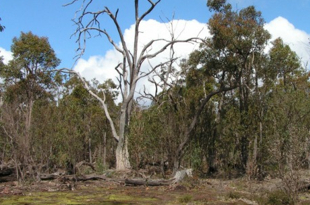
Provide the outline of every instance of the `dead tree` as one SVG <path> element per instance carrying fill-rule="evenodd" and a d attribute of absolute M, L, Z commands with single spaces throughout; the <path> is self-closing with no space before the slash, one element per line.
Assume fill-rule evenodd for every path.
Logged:
<path fill-rule="evenodd" d="M 149 15 L 160 2 L 161 0 L 154 1 L 150 0 L 146 0 L 149 4 L 149 8 L 140 15 L 139 8 L 139 0 L 134 0 L 135 20 L 134 46 L 130 49 L 126 41 L 118 20 L 119 9 L 114 13 L 106 6 L 103 10 L 95 11 L 90 11 L 90 6 L 93 1 L 91 0 L 83 1 L 83 3 L 80 16 L 74 20 L 77 27 L 75 34 L 77 37 L 78 51 L 80 51 L 79 57 L 83 54 L 86 48 L 86 44 L 87 38 L 91 37 L 93 31 L 98 33 L 96 34 L 105 36 L 110 44 L 121 54 L 122 60 L 115 68 L 119 75 L 118 80 L 121 91 L 122 98 L 120 118 L 118 127 L 120 128 L 117 132 L 114 122 L 111 118 L 105 102 L 105 96 L 102 98 L 93 92 L 90 87 L 80 74 L 76 73 L 83 82 L 85 87 L 89 92 L 93 96 L 100 101 L 101 105 L 105 112 L 106 117 L 108 118 L 114 139 L 118 142 L 116 152 L 116 169 L 119 170 L 130 169 L 129 155 L 128 148 L 127 130 L 129 126 L 129 122 L 133 109 L 133 101 L 136 90 L 137 83 L 140 79 L 148 76 L 156 70 L 170 61 L 164 62 L 154 66 L 147 72 L 142 72 L 141 67 L 144 62 L 154 58 L 176 43 L 198 41 L 196 37 L 183 40 L 171 39 L 173 40 L 159 39 L 154 39 L 145 44 L 139 51 L 139 41 L 140 25 L 147 15 Z M 120 46 L 114 41 L 111 35 L 107 32 L 105 28 L 102 28 L 99 19 L 103 15 L 107 15 L 114 25 L 120 40 Z M 151 52 L 152 46 L 159 43 L 164 44 L 159 50 Z M 79 1 L 77 0 L 73 0 L 69 5 Z M 66 69 L 67 71 L 74 72 L 74 71 Z"/>

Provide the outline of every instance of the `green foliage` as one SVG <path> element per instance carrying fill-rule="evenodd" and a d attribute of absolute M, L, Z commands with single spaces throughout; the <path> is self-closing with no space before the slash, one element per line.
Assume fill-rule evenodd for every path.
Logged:
<path fill-rule="evenodd" d="M 113 148 L 115 144 L 111 137 L 111 133 L 104 113 L 98 102 L 90 96 L 90 95 L 76 78 L 57 72 L 53 75 L 53 70 L 57 67 L 60 62 L 50 45 L 47 38 L 43 37 L 38 37 L 30 32 L 21 34 L 20 38 L 14 38 L 12 47 L 13 59 L 8 65 L 4 65 L 1 60 L 1 75 L 4 79 L 3 94 L 4 103 L 1 109 L 1 113 L 3 138 L 1 138 L 0 143 L 6 141 L 11 143 L 3 144 L 2 153 L 11 151 L 11 158 L 15 157 L 22 163 L 27 163 L 31 159 L 33 163 L 40 163 L 41 165 L 37 167 L 37 172 L 46 171 L 55 171 L 55 168 L 60 167 L 64 168 L 69 164 L 73 165 L 78 162 L 84 160 L 90 161 L 90 155 L 96 160 L 98 158 L 102 159 L 103 136 L 106 132 L 108 140 L 104 146 L 109 147 L 107 155 L 107 164 L 113 164 Z M 117 92 L 114 92 L 115 86 L 111 81 L 107 81 L 102 85 L 98 84 L 92 92 L 99 93 L 99 87 L 106 89 L 106 101 L 111 109 L 111 116 L 114 117 L 118 113 L 118 108 L 114 103 L 113 99 L 117 96 Z"/>
<path fill-rule="evenodd" d="M 111 133 L 103 111 L 97 101 L 90 96 L 90 95 L 79 82 L 72 79 L 73 82 L 68 81 L 66 84 L 67 88 L 62 87 L 63 97 L 56 103 L 45 102 L 41 104 L 36 103 L 33 112 L 33 147 L 37 155 L 36 158 L 40 161 L 47 161 L 49 169 L 56 166 L 66 167 L 66 163 L 72 163 L 73 165 L 84 160 L 89 162 L 89 139 L 91 139 L 91 149 L 93 160 L 97 162 L 99 171 L 104 169 L 102 162 L 103 157 L 102 154 L 102 147 L 105 146 L 112 148 L 115 146 L 111 137 Z M 109 151 L 107 154 L 107 164 L 113 160 L 113 152 Z M 105 132 L 107 135 L 107 144 L 104 145 L 103 138 Z M 113 109 L 114 104 L 108 105 Z M 49 149 L 49 152 L 44 151 Z"/>
<path fill-rule="evenodd" d="M 283 191 L 282 191 L 278 190 L 280 191 L 275 191 L 268 194 L 268 196 L 267 203 L 265 204 L 272 205 L 291 205 L 295 204 L 293 200 L 292 200 L 288 194 Z"/>
<path fill-rule="evenodd" d="M 54 84 L 52 75 L 47 71 L 54 69 L 59 65 L 60 61 L 56 56 L 46 37 L 38 37 L 30 32 L 28 33 L 21 33 L 21 37 L 13 39 L 13 43 L 11 49 L 13 53 L 13 60 L 11 60 L 7 66 L 3 66 L 1 73 L 1 77 L 4 78 L 5 85 L 7 86 L 6 99 L 11 102 L 18 96 L 20 101 L 32 101 L 41 98 L 49 97 L 50 95 L 49 91 Z"/>
<path fill-rule="evenodd" d="M 32 32 L 26 33 L 22 32 L 20 37 L 18 38 L 15 37 L 13 40 L 13 44 L 11 48 L 13 55 L 14 60 L 18 62 L 22 66 L 26 68 L 26 70 L 32 74 L 39 69 L 45 69 L 55 68 L 60 62 L 60 60 L 56 58 L 55 53 L 52 49 L 46 37 L 39 37 L 31 33 Z"/>
<path fill-rule="evenodd" d="M 270 51 L 270 62 L 267 73 L 268 72 L 270 72 L 270 76 L 271 80 L 276 81 L 282 78 L 282 82 L 285 86 L 286 85 L 292 81 L 292 78 L 297 75 L 300 74 L 301 70 L 300 60 L 298 59 L 297 54 L 293 51 L 291 50 L 289 46 L 284 44 L 283 40 L 280 37 L 272 42 L 273 46 Z"/>
<path fill-rule="evenodd" d="M 185 195 L 181 197 L 178 199 L 179 204 L 180 203 L 187 203 L 191 202 L 193 197 L 190 195 Z"/>
<path fill-rule="evenodd" d="M 142 166 L 147 163 L 155 163 L 160 161 L 165 152 L 171 148 L 170 143 L 166 140 L 171 133 L 169 128 L 165 129 L 161 125 L 167 121 L 161 117 L 165 114 L 160 110 L 156 110 L 156 108 L 151 108 L 147 110 L 136 111 L 132 118 L 131 123 L 129 139 L 129 145 L 132 158 L 131 160 L 134 168 L 138 168 Z"/>
<path fill-rule="evenodd" d="M 231 191 L 228 193 L 228 198 L 233 199 L 238 199 L 242 198 L 242 196 L 239 192 Z"/>
<path fill-rule="evenodd" d="M 226 0 L 208 0 L 207 2 L 207 6 L 208 6 L 210 11 L 214 11 L 213 10 L 218 12 L 226 8 L 227 9 L 231 8 L 231 5 L 230 4 L 226 4 Z"/>

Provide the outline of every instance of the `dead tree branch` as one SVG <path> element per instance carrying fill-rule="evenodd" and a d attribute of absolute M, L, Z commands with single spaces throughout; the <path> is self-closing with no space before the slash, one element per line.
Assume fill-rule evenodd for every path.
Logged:
<path fill-rule="evenodd" d="M 55 71 L 60 72 L 65 72 L 76 75 L 81 81 L 83 84 L 85 89 L 94 97 L 100 102 L 102 107 L 104 110 L 106 116 L 108 120 L 114 137 L 116 141 L 119 141 L 119 137 L 117 134 L 114 123 L 111 117 L 106 104 L 105 102 L 106 100 L 106 96 L 104 92 L 102 92 L 103 94 L 103 98 L 99 97 L 96 93 L 93 92 L 91 88 L 88 84 L 86 80 L 77 72 L 76 72 L 73 70 L 65 68 L 63 68 Z"/>

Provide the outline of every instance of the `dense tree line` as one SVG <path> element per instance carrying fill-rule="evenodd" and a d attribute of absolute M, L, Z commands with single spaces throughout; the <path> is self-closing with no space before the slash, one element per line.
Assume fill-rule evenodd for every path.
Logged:
<path fill-rule="evenodd" d="M 92 96 L 105 99 L 103 104 L 109 108 L 109 115 L 117 129 L 126 129 L 126 142 L 128 146 L 130 164 L 133 169 L 144 169 L 156 165 L 163 174 L 175 171 L 181 167 L 192 167 L 203 176 L 215 174 L 226 177 L 245 175 L 252 178 L 261 179 L 268 175 L 282 176 L 300 169 L 310 167 L 309 124 L 309 73 L 303 68 L 297 55 L 279 38 L 271 42 L 271 48 L 267 51 L 266 47 L 272 37 L 264 28 L 264 20 L 260 12 L 252 6 L 236 11 L 224 1 L 209 1 L 207 6 L 214 13 L 208 24 L 212 38 L 203 39 L 199 49 L 190 54 L 189 59 L 181 59 L 177 69 L 170 61 L 159 66 L 161 70 L 155 73 L 163 80 L 155 85 L 162 88 L 158 95 L 153 95 L 151 104 L 146 108 L 139 105 L 134 98 L 116 105 L 115 100 L 120 93 L 116 92 L 117 85 L 111 80 L 101 83 L 95 80 L 89 82 L 83 81 L 73 73 L 60 72 L 57 67 L 60 63 L 46 37 L 38 37 L 30 32 L 13 39 L 12 50 L 13 58 L 7 66 L 0 62 L 2 83 L 1 90 L 0 159 L 2 163 L 11 161 L 15 165 L 19 179 L 25 179 L 26 173 L 33 177 L 39 172 L 52 172 L 60 168 L 67 168 L 83 160 L 95 164 L 98 170 L 117 166 L 115 153 L 119 145 L 101 102 Z M 123 103 L 129 103 L 131 109 L 123 128 L 118 127 L 122 115 Z M 179 76 L 170 82 L 166 82 L 164 76 L 168 75 Z"/>

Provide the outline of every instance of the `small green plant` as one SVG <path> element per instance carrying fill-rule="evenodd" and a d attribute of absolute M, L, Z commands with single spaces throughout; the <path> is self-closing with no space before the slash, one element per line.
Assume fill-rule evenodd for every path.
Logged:
<path fill-rule="evenodd" d="M 106 177 L 108 178 L 112 178 L 115 177 L 115 172 L 113 171 L 108 171 L 104 172 Z"/>
<path fill-rule="evenodd" d="M 190 203 L 188 202 L 192 201 L 192 196 L 190 195 L 185 195 L 181 197 L 180 197 L 178 201 L 180 202 L 178 203 Z"/>
<path fill-rule="evenodd" d="M 107 166 L 104 165 L 101 160 L 98 160 L 96 163 L 97 166 L 96 167 L 97 173 L 103 174 L 103 172 L 104 174 L 107 169 Z"/>
<path fill-rule="evenodd" d="M 292 205 L 294 204 L 294 200 L 286 193 L 284 191 L 278 190 L 279 191 L 275 191 L 268 194 L 267 204 L 270 205 Z"/>
<path fill-rule="evenodd" d="M 231 192 L 228 193 L 228 198 L 233 199 L 237 199 L 241 198 L 241 197 L 240 193 L 231 191 Z"/>

